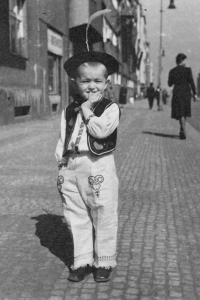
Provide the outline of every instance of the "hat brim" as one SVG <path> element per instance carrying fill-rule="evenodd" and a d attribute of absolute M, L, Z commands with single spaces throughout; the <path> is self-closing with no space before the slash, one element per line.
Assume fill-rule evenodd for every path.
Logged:
<path fill-rule="evenodd" d="M 64 64 L 64 68 L 67 73 L 70 77 L 74 78 L 78 67 L 82 64 L 86 62 L 99 62 L 103 64 L 106 68 L 108 72 L 108 76 L 118 71 L 119 67 L 119 64 L 117 60 L 112 56 L 106 53 L 94 51 L 89 51 L 91 52 L 81 52 L 77 53 L 67 60 Z"/>

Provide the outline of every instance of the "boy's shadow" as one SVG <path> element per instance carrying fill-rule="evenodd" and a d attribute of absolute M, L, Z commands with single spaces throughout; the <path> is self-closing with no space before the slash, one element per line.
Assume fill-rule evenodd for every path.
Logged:
<path fill-rule="evenodd" d="M 73 241 L 71 235 L 67 226 L 62 216 L 51 214 L 43 214 L 38 216 L 30 218 L 37 221 L 36 225 L 36 230 L 35 234 L 40 240 L 41 245 L 49 249 L 50 252 L 56 256 L 65 263 L 68 268 L 73 264 Z"/>
<path fill-rule="evenodd" d="M 169 134 L 159 133 L 147 131 L 143 131 L 142 133 L 152 135 L 164 137 L 168 138 L 172 138 L 179 139 L 179 135 L 175 135 Z"/>

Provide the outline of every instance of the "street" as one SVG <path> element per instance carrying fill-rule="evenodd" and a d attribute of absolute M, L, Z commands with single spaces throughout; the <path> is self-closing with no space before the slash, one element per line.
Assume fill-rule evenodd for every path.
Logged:
<path fill-rule="evenodd" d="M 178 139 L 179 123 L 171 119 L 169 106 L 165 106 L 163 111 L 158 112 L 155 103 L 152 111 L 148 109 L 147 100 L 137 101 L 133 106 L 127 105 L 123 108 L 118 134 L 118 141 L 115 159 L 120 184 L 119 195 L 119 219 L 117 267 L 113 271 L 110 282 L 99 284 L 95 282 L 91 273 L 83 282 L 75 283 L 67 281 L 68 271 L 72 255 L 72 243 L 67 227 L 63 220 L 61 200 L 56 186 L 57 176 L 57 165 L 54 154 L 59 133 L 60 115 L 42 120 L 38 120 L 1 127 L 0 140 L 0 176 L 1 180 L 0 199 L 1 214 L 0 221 L 0 300 L 93 300 L 100 299 L 123 300 L 200 300 L 200 158 L 200 133 L 187 123 L 187 140 Z M 192 105 L 195 113 L 200 106 L 198 102 Z M 196 123 L 192 117 L 190 123 Z M 196 128 L 200 131 L 200 125 Z"/>

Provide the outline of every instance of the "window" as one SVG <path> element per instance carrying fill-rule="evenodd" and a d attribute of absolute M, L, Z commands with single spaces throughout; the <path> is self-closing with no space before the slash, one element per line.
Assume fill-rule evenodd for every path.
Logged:
<path fill-rule="evenodd" d="M 9 14 L 10 44 L 10 51 L 15 54 L 25 57 L 27 56 L 27 44 L 26 23 L 26 4 L 25 0 L 9 0 Z"/>
<path fill-rule="evenodd" d="M 119 85 L 121 85 L 121 75 L 117 73 L 115 73 L 114 76 L 114 84 Z"/>
<path fill-rule="evenodd" d="M 118 9 L 118 1 L 116 0 L 112 0 L 113 6 L 114 6 L 117 11 Z"/>
<path fill-rule="evenodd" d="M 29 114 L 30 108 L 32 106 L 18 106 L 20 107 L 15 107 L 14 110 L 15 117 L 26 116 Z"/>
<path fill-rule="evenodd" d="M 48 83 L 49 89 L 49 93 L 54 94 L 61 94 L 61 61 L 60 57 L 49 53 L 48 58 L 48 76 L 49 80 Z"/>
<path fill-rule="evenodd" d="M 105 44 L 107 41 L 111 41 L 114 46 L 117 46 L 118 44 L 117 36 L 115 34 L 107 22 L 105 18 L 103 18 L 103 40 Z"/>

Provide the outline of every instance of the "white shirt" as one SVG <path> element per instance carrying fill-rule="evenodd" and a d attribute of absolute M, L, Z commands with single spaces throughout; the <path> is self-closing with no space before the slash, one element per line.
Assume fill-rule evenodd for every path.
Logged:
<path fill-rule="evenodd" d="M 100 117 L 95 116 L 91 118 L 87 125 L 84 124 L 83 132 L 78 147 L 80 152 L 83 151 L 89 151 L 87 140 L 87 130 L 94 137 L 101 139 L 105 138 L 111 134 L 117 127 L 119 123 L 119 108 L 117 104 L 113 103 L 104 111 Z M 55 155 L 58 162 L 61 161 L 64 148 L 65 137 L 66 131 L 66 126 L 65 111 L 63 110 L 61 117 L 61 128 L 60 137 L 57 144 Z M 75 142 L 78 134 L 82 119 L 82 113 L 83 112 L 79 111 L 73 133 L 69 142 L 68 146 L 68 150 L 73 150 L 74 148 Z"/>

